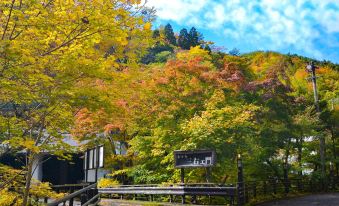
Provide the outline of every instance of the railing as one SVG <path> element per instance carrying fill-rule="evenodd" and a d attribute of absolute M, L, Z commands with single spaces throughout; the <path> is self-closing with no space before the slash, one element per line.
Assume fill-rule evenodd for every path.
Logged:
<path fill-rule="evenodd" d="M 100 201 L 99 199 L 99 195 L 96 187 L 97 183 L 94 184 L 85 186 L 85 184 L 75 185 L 63 185 L 53 186 L 54 189 L 59 192 L 65 189 L 69 191 L 74 191 L 76 187 L 77 188 L 79 187 L 83 187 L 83 188 L 72 193 L 60 199 L 59 199 L 47 204 L 49 206 L 57 206 L 62 203 L 64 206 L 68 201 L 68 206 L 73 206 L 74 200 L 75 198 L 79 198 L 82 206 L 86 206 L 93 203 L 96 205 Z"/>
<path fill-rule="evenodd" d="M 238 202 L 238 194 L 237 187 L 233 186 L 223 186 L 211 183 L 207 183 L 205 184 L 193 184 L 161 185 L 123 185 L 110 188 L 99 188 L 98 190 L 99 194 L 105 195 L 110 198 L 131 199 L 135 200 L 140 199 L 148 201 L 154 201 L 158 196 L 158 200 L 162 201 L 177 202 L 175 197 L 179 197 L 179 201 L 183 204 L 187 203 L 186 201 L 186 197 L 191 197 L 188 202 L 195 204 L 197 203 L 197 197 L 201 197 L 205 196 L 209 199 L 214 196 L 224 197 L 227 203 L 231 205 L 238 204 L 238 205 L 243 203 Z M 304 178 L 306 179 L 289 179 L 286 181 L 275 179 L 270 179 L 263 181 L 248 181 L 244 182 L 244 196 L 245 200 L 244 203 L 267 200 L 285 197 L 290 194 L 295 195 L 301 194 L 334 191 L 339 190 L 339 184 L 338 180 L 333 180 L 326 182 L 318 181 Z"/>
<path fill-rule="evenodd" d="M 263 181 L 248 181 L 244 182 L 244 190 L 241 196 L 246 200 L 239 202 L 240 194 L 237 187 L 233 185 L 221 185 L 213 183 L 190 184 L 146 185 L 121 185 L 109 188 L 97 188 L 97 184 L 92 184 L 56 185 L 51 187 L 58 192 L 67 192 L 71 194 L 47 204 L 49 206 L 57 206 L 61 204 L 66 205 L 73 206 L 75 200 L 80 201 L 82 206 L 87 206 L 91 204 L 98 204 L 101 196 L 117 199 L 156 201 L 166 201 L 172 203 L 188 203 L 195 204 L 201 202 L 208 204 L 214 201 L 220 204 L 222 202 L 231 205 L 253 202 L 274 199 L 284 197 L 290 194 L 313 193 L 339 190 L 339 182 L 337 178 L 329 179 L 327 182 L 317 181 L 306 179 L 289 179 L 286 181 L 279 179 L 270 179 Z M 49 201 L 45 198 L 45 204 Z"/>
<path fill-rule="evenodd" d="M 205 196 L 209 198 L 212 196 L 216 196 L 223 197 L 228 204 L 234 205 L 237 191 L 235 186 L 221 186 L 214 184 L 206 183 L 208 184 L 189 184 L 167 185 L 166 186 L 160 185 L 125 185 L 109 188 L 99 188 L 98 190 L 99 194 L 111 194 L 118 195 L 114 198 L 127 199 L 136 199 L 140 197 L 146 198 L 146 200 L 153 201 L 155 198 L 160 196 L 162 200 L 166 199 L 170 202 L 175 202 L 176 197 L 180 197 L 182 205 L 186 203 L 186 197 L 190 195 L 190 202 L 196 205 L 197 201 L 197 197 Z"/>
<path fill-rule="evenodd" d="M 287 181 L 275 179 L 271 179 L 263 181 L 249 181 L 245 182 L 245 202 L 250 202 L 255 199 L 258 198 L 262 200 L 265 199 L 275 199 L 278 197 L 282 197 L 286 196 L 290 194 L 312 193 L 323 192 L 335 191 L 339 190 L 339 180 L 333 180 L 325 182 L 320 180 L 316 181 L 311 179 L 304 179 L 288 179 Z"/>

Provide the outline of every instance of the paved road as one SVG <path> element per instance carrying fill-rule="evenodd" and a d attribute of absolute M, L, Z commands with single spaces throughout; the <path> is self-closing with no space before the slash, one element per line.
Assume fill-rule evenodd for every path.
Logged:
<path fill-rule="evenodd" d="M 321 194 L 305 196 L 303 197 L 293 198 L 286 200 L 281 200 L 269 202 L 264 204 L 260 204 L 260 206 L 339 206 L 339 193 L 331 193 L 329 194 Z"/>

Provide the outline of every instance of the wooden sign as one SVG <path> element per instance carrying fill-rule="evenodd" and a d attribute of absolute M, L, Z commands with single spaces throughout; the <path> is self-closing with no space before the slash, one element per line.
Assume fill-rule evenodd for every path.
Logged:
<path fill-rule="evenodd" d="M 185 168 L 204 167 L 211 167 L 215 165 L 215 151 L 211 150 L 198 150 L 194 151 L 174 151 L 175 167 L 176 168 Z"/>

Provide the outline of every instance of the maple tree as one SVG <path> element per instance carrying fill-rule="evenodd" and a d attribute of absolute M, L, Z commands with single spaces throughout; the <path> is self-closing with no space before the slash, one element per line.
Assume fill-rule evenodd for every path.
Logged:
<path fill-rule="evenodd" d="M 27 205 L 32 176 L 33 164 L 40 152 L 45 152 L 66 158 L 76 149 L 65 143 L 63 134 L 71 132 L 76 114 L 84 108 L 94 112 L 110 102 L 110 97 L 104 91 L 103 84 L 108 81 L 112 81 L 113 74 L 128 66 L 136 65 L 140 56 L 142 56 L 151 39 L 151 21 L 153 17 L 153 11 L 147 8 L 138 1 L 109 1 L 105 0 L 91 1 L 84 0 L 76 1 L 50 0 L 41 1 L 33 0 L 6 0 L 0 2 L 0 38 L 0 102 L 2 106 L 1 125 L 1 142 L 13 151 L 26 151 L 28 163 L 26 167 L 25 187 L 22 205 Z"/>
<path fill-rule="evenodd" d="M 214 57 L 215 53 L 211 53 L 198 47 L 194 47 L 187 51 L 176 52 L 176 57 L 164 64 L 150 65 L 149 69 L 153 78 L 146 81 L 144 90 L 148 93 L 144 100 L 138 103 L 147 105 L 144 109 L 135 119 L 137 126 L 133 130 L 134 135 L 129 142 L 130 146 L 129 152 L 138 156 L 131 157 L 135 165 L 121 171 L 131 177 L 135 183 L 176 182 L 180 180 L 179 172 L 173 168 L 173 150 L 179 150 L 212 148 L 216 150 L 219 158 L 217 166 L 213 170 L 213 177 L 216 182 L 236 181 L 236 171 L 234 165 L 237 153 L 243 153 L 246 176 L 251 179 L 274 177 L 286 182 L 295 171 L 302 177 L 304 170 L 313 170 L 315 178 L 320 164 L 317 149 L 317 140 L 309 137 L 320 135 L 325 135 L 327 139 L 331 137 L 324 128 L 324 121 L 315 114 L 312 99 L 312 89 L 306 79 L 305 66 L 307 62 L 301 59 L 270 52 L 258 52 L 239 56 L 223 55 Z M 331 65 L 328 74 L 335 75 L 328 78 L 332 84 L 327 84 L 327 88 L 321 91 L 321 95 L 328 94 L 332 97 L 337 96 L 334 80 L 338 75 Z M 204 170 L 188 170 L 187 177 L 189 182 L 204 181 Z M 334 137 L 334 147 L 326 151 L 332 155 L 336 152 L 337 143 Z M 331 119 L 332 132 L 336 126 Z M 289 161 L 295 157 L 297 161 Z M 338 111 L 330 110 L 334 114 Z M 327 109 L 323 107 L 324 114 Z"/>
<path fill-rule="evenodd" d="M 32 187 L 41 186 L 47 194 L 51 191 L 46 183 L 32 183 L 33 164 L 43 151 L 67 159 L 74 152 L 99 144 L 105 144 L 105 169 L 111 169 L 113 179 L 101 179 L 101 187 L 119 184 L 117 180 L 123 183 L 151 183 L 178 182 L 180 178 L 179 171 L 173 168 L 173 150 L 215 149 L 217 156 L 217 164 L 213 169 L 213 181 L 223 183 L 236 180 L 235 154 L 242 153 L 244 162 L 246 178 L 255 180 L 273 177 L 288 182 L 290 177 L 308 175 L 303 171 L 311 171 L 310 178 L 318 179 L 320 163 L 316 136 L 325 136 L 327 161 L 335 163 L 338 176 L 338 106 L 335 102 L 338 96 L 338 65 L 327 62 L 315 62 L 319 67 L 316 73 L 322 76 L 318 79 L 321 113 L 317 114 L 313 105 L 312 86 L 307 80 L 308 76 L 304 66 L 312 59 L 272 52 L 254 52 L 240 55 L 237 51 L 226 54 L 219 49 L 209 48 L 210 43 L 202 42 L 197 29 L 181 30 L 176 47 L 176 38 L 170 26 L 152 31 L 153 10 L 141 5 L 139 0 L 119 1 L 97 0 L 93 1 L 31 0 L 5 0 L 0 2 L 0 129 L 1 153 L 25 151 L 28 160 L 23 179 L 19 178 L 13 184 L 25 187 L 23 199 L 14 199 L 19 192 L 0 191 L 18 204 L 27 205 L 29 194 L 33 194 Z M 205 181 L 205 169 L 187 170 L 187 182 Z M 78 148 L 65 144 L 65 134 L 71 134 L 74 139 L 88 143 Z M 115 154 L 117 141 L 122 142 L 127 150 L 127 155 Z M 1 165 L 0 169 L 16 173 L 20 172 Z"/>

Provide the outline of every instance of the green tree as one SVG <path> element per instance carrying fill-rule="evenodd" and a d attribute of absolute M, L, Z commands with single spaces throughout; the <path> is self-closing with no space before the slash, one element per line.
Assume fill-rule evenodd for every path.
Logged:
<path fill-rule="evenodd" d="M 187 50 L 190 49 L 190 37 L 187 31 L 187 29 L 183 28 L 185 29 L 181 29 L 179 34 L 178 41 L 178 46 L 183 49 Z"/>
<path fill-rule="evenodd" d="M 326 130 L 326 125 L 333 125 L 333 121 L 325 111 L 320 119 L 314 111 L 311 86 L 306 80 L 305 61 L 298 57 L 291 57 L 272 52 L 258 52 L 236 56 L 206 51 L 196 46 L 187 51 L 181 51 L 177 53 L 175 58 L 170 60 L 164 65 L 150 66 L 151 79 L 147 81 L 145 89 L 145 100 L 141 101 L 148 105 L 135 120 L 137 123 L 133 129 L 135 135 L 130 142 L 131 146 L 130 153 L 138 153 L 133 162 L 136 166 L 128 168 L 124 171 L 138 183 L 178 182 L 180 178 L 178 171 L 173 168 L 173 150 L 212 148 L 217 151 L 219 165 L 213 169 L 213 180 L 219 182 L 236 181 L 235 153 L 242 153 L 246 169 L 245 174 L 248 179 L 258 180 L 259 179 L 276 178 L 288 184 L 289 179 L 297 174 L 303 176 L 302 171 L 309 170 L 316 177 L 319 167 L 318 140 L 314 136 L 325 135 L 328 140 L 332 140 L 330 129 Z M 332 68 L 322 68 L 317 71 L 323 74 L 331 74 L 326 85 L 319 81 L 320 95 L 328 95 L 329 99 L 335 96 L 336 87 L 335 80 L 338 74 Z M 189 182 L 204 181 L 204 170 L 188 170 L 187 177 Z M 337 147 L 332 147 L 326 150 L 328 154 L 335 153 Z M 337 146 L 337 140 L 335 139 L 330 143 Z"/>
<path fill-rule="evenodd" d="M 155 39 L 160 37 L 160 31 L 157 29 L 153 31 L 152 37 L 155 38 Z"/>
<path fill-rule="evenodd" d="M 26 168 L 25 186 L 22 205 L 27 205 L 31 187 L 33 164 L 41 153 L 47 152 L 67 159 L 71 153 L 80 148 L 73 148 L 64 142 L 64 133 L 71 133 L 77 113 L 84 108 L 94 111 L 104 107 L 114 107 L 104 89 L 105 82 L 111 80 L 113 75 L 127 66 L 132 67 L 137 64 L 139 57 L 143 55 L 151 40 L 151 23 L 144 19 L 151 19 L 145 13 L 137 1 L 68 1 L 59 0 L 51 1 L 25 0 L 20 1 L 6 0 L 0 2 L 0 9 L 2 13 L 0 17 L 0 32 L 2 41 L 0 43 L 0 103 L 6 105 L 7 110 L 2 110 L 0 126 L 1 132 L 1 144 L 9 145 L 12 151 L 23 151 L 27 153 L 28 162 Z"/>
<path fill-rule="evenodd" d="M 175 45 L 177 45 L 177 41 L 175 36 L 171 25 L 169 24 L 167 24 L 164 28 L 164 32 L 166 41 L 170 44 Z"/>
<path fill-rule="evenodd" d="M 202 40 L 202 35 L 197 31 L 195 27 L 192 27 L 189 32 L 189 43 L 190 47 L 194 47 L 200 45 Z"/>
<path fill-rule="evenodd" d="M 209 45 L 208 44 L 204 46 L 204 49 L 210 53 L 212 52 L 212 51 Z"/>

